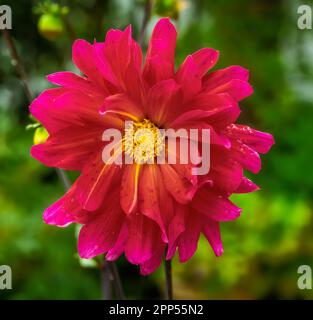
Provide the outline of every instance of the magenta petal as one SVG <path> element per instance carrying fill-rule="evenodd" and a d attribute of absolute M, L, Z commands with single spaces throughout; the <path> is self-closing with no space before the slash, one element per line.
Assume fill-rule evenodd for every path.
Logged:
<path fill-rule="evenodd" d="M 204 226 L 202 231 L 210 244 L 216 256 L 219 256 L 223 254 L 223 249 L 220 230 L 219 223 L 212 220 L 213 221 L 210 221 Z"/>
<path fill-rule="evenodd" d="M 71 72 L 57 72 L 47 76 L 48 81 L 49 81 L 54 84 L 62 86 L 66 88 L 79 91 L 84 92 L 91 95 L 106 96 L 107 94 L 104 90 L 103 92 L 87 79 L 77 75 Z"/>
<path fill-rule="evenodd" d="M 219 222 L 222 221 L 228 221 L 233 220 L 239 217 L 242 210 L 236 206 L 230 201 L 225 197 L 209 190 L 203 187 L 200 191 L 198 191 L 193 200 L 192 206 L 198 211 L 206 215 L 211 219 Z"/>
<path fill-rule="evenodd" d="M 175 28 L 168 18 L 160 19 L 154 28 L 150 41 L 147 53 L 147 59 L 155 56 L 159 56 L 169 63 L 174 66 L 174 56 L 175 52 L 176 42 L 177 33 Z"/>
<path fill-rule="evenodd" d="M 155 249 L 161 236 L 160 230 L 156 224 L 150 219 L 139 213 L 131 216 L 128 227 L 129 234 L 125 250 L 126 257 L 131 263 L 136 264 L 140 264 L 152 258 L 155 252 Z"/>
<path fill-rule="evenodd" d="M 70 128 L 63 129 L 49 136 L 49 137 L 45 143 L 32 146 L 31 150 L 31 154 L 33 157 L 47 166 L 56 167 L 68 170 L 82 170 L 85 164 L 94 152 L 93 150 L 96 150 L 101 147 L 101 131 L 96 128 L 92 130 L 84 127 L 68 127 Z"/>
<path fill-rule="evenodd" d="M 71 223 L 76 222 L 81 223 L 93 214 L 83 211 L 74 197 L 74 191 L 76 187 L 75 183 L 68 192 L 56 202 L 50 206 L 44 211 L 43 217 L 45 224 L 55 225 L 61 227 L 65 227 Z"/>
<path fill-rule="evenodd" d="M 274 139 L 272 135 L 271 134 L 255 130 L 247 126 L 243 125 L 242 125 L 233 124 L 228 127 L 227 128 L 227 133 L 228 135 L 238 139 L 260 153 L 267 153 L 274 143 Z"/>
<path fill-rule="evenodd" d="M 256 174 L 260 171 L 261 167 L 261 160 L 258 153 L 251 148 L 239 141 L 232 141 L 231 154 L 232 158 L 236 160 L 246 169 Z"/>
<path fill-rule="evenodd" d="M 186 230 L 180 235 L 179 240 L 178 253 L 179 251 L 179 258 L 180 262 L 185 262 L 191 258 L 194 254 L 197 248 L 198 242 L 203 224 L 203 222 L 200 215 L 195 212 L 190 212 L 188 217 L 186 221 Z"/>
<path fill-rule="evenodd" d="M 125 250 L 125 246 L 127 241 L 128 233 L 127 224 L 125 223 L 122 227 L 119 233 L 119 235 L 113 247 L 107 252 L 106 256 L 106 260 L 111 261 L 113 261 L 120 257 L 120 256 L 123 252 Z"/>
<path fill-rule="evenodd" d="M 120 181 L 120 175 L 121 171 L 119 166 L 114 163 L 110 164 L 105 164 L 101 157 L 101 153 L 98 154 L 86 164 L 81 174 L 77 180 L 77 189 L 76 196 L 81 205 L 84 209 L 92 211 L 98 209 L 102 204 L 106 194 Z"/>
<path fill-rule="evenodd" d="M 230 81 L 231 80 L 236 79 L 244 81 L 248 81 L 249 77 L 249 70 L 245 69 L 240 66 L 231 66 L 226 68 L 215 71 L 207 75 L 204 80 L 204 86 L 205 90 L 209 90 L 220 86 Z"/>
<path fill-rule="evenodd" d="M 64 118 L 62 119 L 59 115 L 59 111 L 54 107 L 55 101 L 65 94 L 67 90 L 63 88 L 54 88 L 52 89 L 48 89 L 44 91 L 35 99 L 33 101 L 30 106 L 30 112 L 36 119 L 42 123 L 42 125 L 46 128 L 49 133 L 57 131 L 61 128 L 64 128 L 68 123 Z"/>
<path fill-rule="evenodd" d="M 114 113 L 121 116 L 126 118 L 126 120 L 134 120 L 133 117 L 140 119 L 143 117 L 143 112 L 127 95 L 123 94 L 114 94 L 116 95 L 111 95 L 107 97 L 102 105 L 99 110 L 100 114 L 105 115 L 103 114 L 110 113 Z"/>
<path fill-rule="evenodd" d="M 200 142 L 202 141 L 202 137 L 201 133 L 203 129 L 211 130 L 210 131 L 210 143 L 215 145 L 219 145 L 224 147 L 228 149 L 231 147 L 231 143 L 229 138 L 228 138 L 226 134 L 222 133 L 219 133 L 214 130 L 212 126 L 205 122 L 206 121 L 200 120 L 202 121 L 190 121 L 186 122 L 183 126 L 184 129 L 188 130 L 195 129 L 199 130 L 199 134 L 198 134 L 196 142 Z M 195 141 L 194 140 L 191 136 L 190 139 L 191 141 Z"/>
<path fill-rule="evenodd" d="M 213 68 L 217 61 L 219 56 L 219 52 L 213 49 L 209 48 L 204 48 L 199 50 L 192 54 L 192 56 L 193 60 L 197 67 L 199 77 L 203 77 L 211 68 Z"/>
<path fill-rule="evenodd" d="M 107 57 L 105 55 L 105 47 L 104 43 L 95 43 L 94 46 L 94 58 L 95 64 L 97 68 L 105 80 L 118 87 L 120 85 L 115 75 Z"/>
<path fill-rule="evenodd" d="M 233 192 L 236 193 L 248 193 L 259 190 L 260 188 L 250 180 L 245 177 L 243 177 L 241 182 L 237 189 Z"/>
<path fill-rule="evenodd" d="M 176 114 L 177 110 L 176 106 L 177 106 L 179 99 L 180 86 L 174 80 L 170 79 L 171 80 L 165 80 L 160 82 L 155 85 L 149 90 L 147 102 L 148 110 L 148 114 L 151 120 L 155 123 L 161 125 Z"/>
<path fill-rule="evenodd" d="M 245 81 L 244 81 L 236 79 L 228 81 L 224 84 L 211 89 L 206 91 L 211 94 L 226 93 L 230 95 L 232 97 L 237 101 L 243 100 L 245 98 L 249 96 L 253 93 L 253 89 L 249 83 Z"/>
<path fill-rule="evenodd" d="M 194 95 L 200 91 L 202 86 L 201 77 L 199 76 L 199 72 L 198 67 L 194 60 L 192 56 L 188 56 L 178 70 L 176 74 L 176 78 L 177 82 L 181 85 L 182 89 L 182 92 L 184 96 L 184 99 L 187 100 Z"/>
<path fill-rule="evenodd" d="M 162 195 L 164 194 L 164 185 L 162 180 L 162 176 L 158 166 L 152 165 L 145 165 L 142 170 L 139 186 L 139 194 L 140 212 L 156 222 L 159 226 L 163 233 L 163 237 L 167 239 L 166 232 L 165 221 L 167 220 L 162 217 L 168 218 L 169 214 L 166 209 L 163 213 L 164 205 L 168 203 L 172 199 L 162 199 Z"/>
<path fill-rule="evenodd" d="M 175 210 L 174 217 L 170 223 L 169 225 L 169 229 L 168 234 L 169 232 L 168 243 L 168 248 L 167 252 L 166 259 L 170 259 L 174 256 L 179 239 L 179 237 L 186 229 L 186 225 L 185 227 L 186 221 L 187 209 L 182 205 L 177 204 L 174 209 Z"/>
<path fill-rule="evenodd" d="M 165 249 L 165 244 L 161 242 L 159 242 L 152 257 L 146 261 L 140 264 L 140 274 L 142 275 L 146 275 L 150 274 L 156 270 L 160 265 L 162 261 L 164 249 Z"/>
<path fill-rule="evenodd" d="M 241 181 L 243 174 L 243 169 L 241 164 L 233 159 L 230 149 L 222 148 L 218 146 L 211 145 L 211 165 L 210 170 L 208 176 L 213 182 L 214 186 L 226 192 L 232 192 L 237 189 Z"/>
<path fill-rule="evenodd" d="M 171 125 L 174 128 L 182 126 L 183 127 L 184 123 L 188 122 L 201 120 L 206 122 L 211 125 L 216 129 L 224 129 L 228 125 L 236 121 L 240 114 L 240 110 L 238 104 L 232 97 L 227 94 L 199 94 L 187 104 L 187 110 L 192 109 L 186 112 L 182 112 L 179 116 L 175 118 Z"/>
<path fill-rule="evenodd" d="M 159 56 L 155 56 L 146 59 L 145 67 L 143 73 L 143 77 L 150 88 L 151 87 L 161 81 L 170 79 L 173 75 L 173 65 Z"/>
<path fill-rule="evenodd" d="M 98 255 L 106 252 L 112 248 L 115 244 L 119 234 L 120 228 L 125 217 L 118 208 L 112 202 L 112 204 L 103 209 L 93 220 L 84 225 L 80 231 L 78 239 L 78 250 L 80 257 L 88 259 Z"/>
<path fill-rule="evenodd" d="M 186 178 L 181 176 L 174 168 L 173 166 L 166 164 L 162 164 L 164 165 L 159 165 L 163 176 L 163 180 L 166 187 L 176 201 L 182 204 L 186 204 L 191 201 L 192 198 L 197 187 L 190 182 L 186 181 Z"/>
<path fill-rule="evenodd" d="M 80 132 L 83 130 L 83 125 L 88 125 L 89 131 L 94 132 L 101 126 L 108 125 L 111 127 L 118 127 L 122 124 L 119 121 L 111 116 L 105 119 L 101 119 L 99 116 L 98 109 L 104 99 L 100 97 L 91 97 L 82 92 L 69 90 L 62 88 L 53 88 L 45 91 L 36 99 L 31 103 L 30 110 L 33 116 L 43 124 L 50 134 L 53 134 L 59 131 L 71 128 Z"/>
<path fill-rule="evenodd" d="M 77 39 L 73 44 L 72 51 L 72 58 L 74 63 L 80 70 L 84 74 L 96 84 L 102 87 L 102 90 L 106 90 L 103 86 L 103 79 L 96 66 L 94 60 L 94 52 L 93 45 L 86 41 L 81 39 Z"/>
<path fill-rule="evenodd" d="M 120 204 L 122 208 L 126 214 L 130 214 L 137 210 L 137 206 L 139 189 L 139 179 L 141 172 L 141 166 L 138 164 L 127 164 L 129 165 L 124 165 L 124 167 L 121 185 L 120 194 Z"/>

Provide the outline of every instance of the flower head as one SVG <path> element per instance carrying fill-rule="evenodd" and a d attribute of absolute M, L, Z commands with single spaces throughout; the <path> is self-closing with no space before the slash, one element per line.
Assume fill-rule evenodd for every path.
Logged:
<path fill-rule="evenodd" d="M 47 129 L 49 136 L 46 142 L 32 147 L 31 155 L 47 166 L 80 171 L 80 175 L 67 193 L 43 212 L 46 223 L 63 227 L 71 223 L 83 224 L 78 241 L 78 250 L 81 257 L 88 258 L 105 253 L 108 260 L 116 260 L 123 252 L 130 263 L 140 265 L 142 275 L 151 273 L 159 266 L 165 249 L 169 260 L 178 249 L 180 261 L 187 261 L 196 250 L 200 232 L 205 235 L 217 256 L 223 253 L 219 223 L 237 218 L 242 211 L 227 198 L 234 193 L 245 193 L 257 190 L 257 186 L 243 176 L 243 168 L 257 174 L 261 166 L 259 153 L 266 153 L 273 144 L 272 136 L 243 125 L 235 124 L 240 112 L 238 102 L 251 94 L 252 89 L 248 82 L 248 71 L 241 67 L 234 66 L 208 73 L 218 60 L 218 52 L 207 47 L 188 56 L 178 69 L 174 69 L 174 57 L 176 41 L 176 30 L 168 19 L 160 19 L 154 29 L 144 62 L 141 49 L 131 36 L 131 28 L 127 27 L 124 31 L 111 30 L 107 33 L 105 41 L 92 44 L 78 39 L 73 46 L 73 60 L 84 76 L 68 72 L 59 72 L 48 76 L 48 80 L 61 87 L 45 90 L 31 105 L 31 112 Z M 160 130 L 210 129 L 210 144 L 200 144 L 199 155 L 210 148 L 210 171 L 201 175 L 195 175 L 193 169 L 200 166 L 188 157 L 183 163 L 180 152 L 174 153 L 175 163 L 158 163 L 154 160 L 162 154 L 168 156 L 173 152 Z M 123 154 L 132 159 L 132 163 L 103 162 L 103 149 L 113 143 L 103 139 L 103 131 L 113 128 L 122 133 L 118 146 L 110 156 L 110 161 Z M 131 125 L 125 128 L 125 123 L 130 121 Z M 189 135 L 186 139 L 190 142 L 193 138 Z M 176 152 L 180 147 L 174 143 Z"/>

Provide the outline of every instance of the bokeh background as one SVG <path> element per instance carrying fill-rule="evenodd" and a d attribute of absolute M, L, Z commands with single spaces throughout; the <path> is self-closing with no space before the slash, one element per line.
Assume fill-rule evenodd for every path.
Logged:
<path fill-rule="evenodd" d="M 213 0 L 180 1 L 162 0 L 157 2 L 147 29 L 147 39 L 159 16 L 171 16 L 179 31 L 176 59 L 178 64 L 190 53 L 203 47 L 213 47 L 220 50 L 220 60 L 216 68 L 237 64 L 249 68 L 255 93 L 243 102 L 240 122 L 274 134 L 276 142 L 270 153 L 263 158 L 263 168 L 259 176 L 251 177 L 263 189 L 255 193 L 233 197 L 234 202 L 243 208 L 243 215 L 236 221 L 222 224 L 222 230 L 225 254 L 216 259 L 207 242 L 201 239 L 197 253 L 188 263 L 180 264 L 173 260 L 174 294 L 176 298 L 197 299 L 256 299 L 313 298 L 313 290 L 299 290 L 297 286 L 297 268 L 303 264 L 313 266 L 312 200 L 313 190 L 313 172 L 312 168 L 313 140 L 313 30 L 299 30 L 297 25 L 299 1 L 267 0 Z M 64 192 L 53 169 L 44 167 L 29 156 L 29 150 L 33 142 L 34 131 L 25 127 L 31 123 L 28 112 L 28 102 L 2 36 L 0 42 L 0 264 L 11 265 L 13 273 L 13 289 L 0 291 L 0 299 L 101 299 L 99 269 L 82 264 L 77 257 L 74 226 L 64 229 L 45 225 L 42 220 L 42 211 Z M 27 72 L 34 97 L 49 86 L 44 75 L 62 70 L 75 70 L 71 60 L 71 46 L 73 38 L 83 38 L 89 41 L 102 40 L 110 27 L 123 28 L 131 22 L 134 36 L 138 36 L 143 19 L 145 0 L 89 0 L 55 1 L 58 8 L 67 6 L 57 13 L 49 12 L 51 4 L 41 6 L 42 1 L 20 0 L 1 1 L 10 5 L 13 13 L 13 29 L 11 33 Z M 138 269 L 121 258 L 118 264 L 128 299 L 162 298 L 164 290 L 164 268 L 147 277 L 139 276 Z M 71 179 L 75 179 L 76 173 L 71 173 Z"/>

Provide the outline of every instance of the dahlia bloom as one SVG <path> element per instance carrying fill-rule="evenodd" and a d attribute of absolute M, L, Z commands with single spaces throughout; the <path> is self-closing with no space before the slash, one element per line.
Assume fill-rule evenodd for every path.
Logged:
<path fill-rule="evenodd" d="M 200 234 L 204 234 L 217 257 L 223 253 L 219 223 L 237 218 L 242 211 L 228 199 L 232 193 L 249 193 L 259 188 L 243 175 L 244 168 L 256 174 L 261 168 L 259 153 L 267 153 L 273 143 L 273 138 L 270 134 L 257 131 L 245 125 L 235 124 L 240 112 L 238 102 L 251 94 L 253 90 L 248 81 L 248 71 L 238 65 L 208 73 L 218 60 L 218 51 L 206 47 L 188 56 L 178 69 L 174 69 L 174 58 L 177 33 L 174 27 L 167 18 L 159 20 L 155 27 L 149 45 L 144 63 L 140 46 L 132 39 L 130 26 L 123 30 L 109 30 L 104 42 L 89 43 L 78 39 L 73 45 L 73 62 L 84 75 L 77 75 L 71 72 L 58 72 L 48 76 L 48 80 L 59 87 L 46 90 L 30 105 L 31 114 L 40 121 L 50 134 L 45 143 L 34 145 L 31 150 L 32 156 L 47 166 L 80 171 L 80 175 L 67 193 L 44 211 L 44 222 L 64 228 L 71 223 L 83 224 L 78 239 L 78 252 L 82 258 L 90 258 L 105 253 L 107 260 L 115 260 L 124 253 L 128 261 L 139 266 L 142 274 L 150 274 L 160 265 L 165 250 L 167 259 L 172 258 L 178 248 L 180 262 L 188 261 L 195 253 Z M 140 128 L 210 129 L 210 171 L 204 175 L 194 176 L 191 171 L 195 165 L 189 162 L 185 164 L 150 164 L 144 158 L 141 164 L 105 164 L 102 159 L 102 150 L 107 143 L 101 139 L 105 128 L 115 128 L 123 132 L 125 121 L 131 120 Z M 124 143 L 121 152 L 133 156 Z M 149 154 L 150 161 L 157 154 Z"/>

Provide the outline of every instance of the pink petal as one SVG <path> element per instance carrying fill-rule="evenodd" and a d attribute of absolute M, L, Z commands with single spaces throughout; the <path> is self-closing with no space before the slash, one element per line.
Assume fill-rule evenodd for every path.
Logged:
<path fill-rule="evenodd" d="M 213 95 L 200 94 L 196 98 L 191 100 L 188 104 L 188 109 L 192 110 L 183 113 L 179 116 L 175 118 L 171 125 L 172 128 L 183 127 L 186 122 L 197 121 L 201 120 L 206 122 L 211 125 L 217 129 L 224 129 L 228 125 L 236 121 L 240 114 L 240 110 L 237 102 L 228 95 L 224 94 Z"/>
<path fill-rule="evenodd" d="M 72 49 L 72 59 L 74 63 L 80 71 L 84 74 L 96 84 L 105 90 L 104 81 L 95 64 L 94 59 L 94 50 L 93 45 L 86 41 L 81 39 L 77 39 L 73 44 Z"/>
<path fill-rule="evenodd" d="M 125 218 L 120 209 L 116 206 L 114 201 L 111 202 L 101 209 L 101 210 L 93 220 L 84 225 L 80 231 L 78 239 L 78 250 L 80 257 L 88 259 L 98 255 L 106 252 L 112 248 L 115 244 L 119 235 L 120 229 Z"/>
<path fill-rule="evenodd" d="M 92 97 L 78 91 L 71 91 L 61 88 L 57 88 L 44 91 L 38 98 L 33 101 L 30 108 L 31 112 L 47 129 L 50 134 L 71 127 L 73 131 L 78 129 L 80 131 L 84 125 L 87 128 L 94 128 L 90 131 L 95 131 L 98 127 L 101 131 L 107 128 L 113 128 L 124 129 L 124 123 L 121 118 L 113 114 L 102 117 L 100 116 L 98 110 L 103 102 L 103 98 L 99 97 Z M 100 139 L 103 133 L 99 137 Z"/>
<path fill-rule="evenodd" d="M 244 81 L 236 79 L 228 81 L 224 84 L 208 90 L 208 89 L 205 91 L 211 94 L 226 93 L 228 94 L 237 101 L 243 100 L 245 98 L 249 96 L 253 93 L 253 89 L 249 83 L 245 81 Z"/>
<path fill-rule="evenodd" d="M 148 87 L 151 87 L 157 83 L 164 80 L 167 80 L 173 77 L 173 65 L 159 56 L 155 56 L 146 59 L 145 67 L 143 73 L 143 77 L 148 85 Z"/>
<path fill-rule="evenodd" d="M 102 130 L 97 127 L 93 129 L 78 126 L 76 127 L 71 127 L 63 129 L 49 136 L 46 142 L 42 144 L 34 145 L 31 149 L 31 154 L 33 157 L 47 166 L 56 167 L 68 170 L 82 170 L 84 166 L 96 149 L 100 149 L 103 144 L 101 140 Z"/>
<path fill-rule="evenodd" d="M 76 196 L 80 203 L 83 208 L 90 211 L 94 211 L 100 207 L 109 190 L 111 190 L 120 180 L 120 176 L 121 170 L 119 166 L 114 163 L 110 164 L 103 162 L 101 152 L 92 159 L 85 166 L 81 174 L 77 180 L 77 189 Z"/>
<path fill-rule="evenodd" d="M 219 222 L 222 221 L 228 221 L 233 220 L 239 217 L 242 210 L 236 206 L 230 201 L 225 197 L 204 187 L 197 192 L 193 200 L 192 204 L 193 208 L 201 213 L 206 215 L 211 219 Z"/>
<path fill-rule="evenodd" d="M 203 48 L 192 54 L 192 56 L 193 60 L 196 65 L 198 70 L 198 74 L 201 78 L 212 68 L 213 68 L 217 61 L 219 56 L 219 52 L 213 49 L 209 48 Z"/>
<path fill-rule="evenodd" d="M 186 230 L 180 235 L 179 240 L 178 253 L 179 251 L 179 259 L 181 263 L 185 262 L 191 258 L 194 254 L 196 251 L 200 234 L 203 224 L 203 222 L 200 215 L 194 212 L 190 212 L 188 217 L 186 221 Z"/>
<path fill-rule="evenodd" d="M 117 87 L 120 87 L 120 84 L 116 76 L 113 71 L 113 67 L 111 66 L 107 57 L 106 57 L 104 52 L 105 48 L 105 44 L 103 43 L 96 43 L 92 46 L 94 46 L 94 59 L 96 67 L 99 71 L 104 79 L 112 84 Z"/>
<path fill-rule="evenodd" d="M 160 19 L 154 28 L 150 41 L 149 46 L 147 52 L 147 60 L 152 57 L 156 56 L 160 56 L 163 60 L 169 63 L 174 67 L 174 59 L 176 43 L 177 32 L 176 32 L 175 28 L 168 18 Z"/>
<path fill-rule="evenodd" d="M 219 223 L 212 220 L 211 220 L 206 224 L 205 224 L 202 231 L 210 244 L 216 256 L 218 256 L 222 255 L 224 250 L 223 249 L 220 230 Z"/>
<path fill-rule="evenodd" d="M 163 124 L 169 118 L 173 116 L 177 111 L 177 105 L 179 105 L 180 98 L 179 95 L 180 86 L 173 80 L 164 80 L 153 86 L 149 91 L 148 99 L 147 103 L 148 107 L 148 113 L 151 120 L 155 123 L 159 125 Z"/>
<path fill-rule="evenodd" d="M 155 250 L 161 237 L 161 233 L 159 228 L 152 220 L 141 214 L 138 213 L 131 215 L 128 228 L 129 230 L 129 234 L 125 250 L 125 254 L 128 261 L 134 264 L 140 264 L 152 258 L 155 252 Z"/>
<path fill-rule="evenodd" d="M 109 93 L 102 89 L 101 89 L 96 86 L 89 80 L 83 77 L 77 75 L 71 72 L 58 72 L 51 74 L 47 76 L 48 81 L 49 81 L 54 84 L 59 85 L 65 88 L 80 91 L 85 93 L 89 95 L 95 95 L 104 97 Z"/>
<path fill-rule="evenodd" d="M 162 233 L 162 239 L 164 242 L 168 242 L 168 228 L 169 224 L 173 217 L 174 213 L 174 201 L 171 195 L 168 191 L 165 185 L 161 171 L 158 165 L 144 165 L 144 172 L 146 174 L 142 176 L 140 182 L 140 207 L 141 213 L 145 215 L 157 223 Z"/>
<path fill-rule="evenodd" d="M 63 88 L 55 88 L 51 89 L 44 90 L 36 99 L 34 99 L 30 106 L 30 112 L 38 121 L 42 123 L 49 133 L 57 131 L 61 128 L 64 128 L 68 124 L 64 118 L 59 117 L 59 112 L 54 107 L 55 101 L 63 95 L 67 90 Z"/>
<path fill-rule="evenodd" d="M 140 274 L 143 275 L 147 275 L 153 273 L 160 265 L 162 261 L 164 249 L 165 249 L 165 244 L 161 242 L 158 242 L 158 246 L 157 246 L 153 255 L 150 259 L 140 264 Z"/>
<path fill-rule="evenodd" d="M 216 88 L 225 84 L 231 80 L 236 79 L 240 80 L 245 81 L 247 82 L 249 78 L 249 71 L 239 66 L 231 66 L 226 68 L 215 71 L 207 75 L 204 80 L 204 90 L 208 91 L 212 89 Z"/>
<path fill-rule="evenodd" d="M 122 227 L 120 231 L 117 239 L 113 247 L 110 249 L 109 250 L 106 255 L 106 260 L 111 261 L 113 261 L 120 257 L 120 256 L 123 252 L 125 250 L 125 246 L 127 241 L 128 233 L 127 224 L 125 223 Z"/>
<path fill-rule="evenodd" d="M 142 54 L 140 48 L 131 37 L 131 27 L 129 26 L 123 31 L 110 29 L 107 35 L 104 43 L 94 43 L 94 56 L 95 62 L 101 73 L 104 78 L 118 88 L 126 90 L 127 88 L 128 79 L 125 79 L 125 74 L 130 65 L 133 71 L 136 72 L 140 70 L 142 61 Z"/>
<path fill-rule="evenodd" d="M 188 203 L 192 198 L 195 191 L 195 186 L 194 186 L 183 177 L 180 176 L 171 165 L 165 164 L 163 165 L 159 165 L 160 168 L 163 176 L 164 183 L 167 189 L 172 195 L 177 202 L 184 204 Z"/>
<path fill-rule="evenodd" d="M 260 171 L 261 167 L 261 160 L 258 153 L 246 145 L 239 141 L 234 141 L 233 139 L 232 144 L 231 151 L 230 151 L 232 158 L 238 161 L 243 167 L 252 172 L 256 174 Z"/>
<path fill-rule="evenodd" d="M 227 150 L 218 146 L 211 145 L 212 150 L 211 151 L 211 160 L 210 164 L 211 164 L 210 170 L 208 176 L 213 182 L 215 186 L 227 192 L 232 192 L 237 189 L 240 183 L 243 176 L 243 170 L 241 165 L 236 161 L 232 157 L 231 153 Z"/>
<path fill-rule="evenodd" d="M 188 208 L 187 208 L 183 205 L 181 205 L 177 203 L 174 209 L 175 210 L 174 217 L 170 223 L 168 234 L 169 232 L 168 243 L 168 248 L 167 252 L 166 259 L 170 259 L 174 256 L 179 239 L 179 237 L 186 229 L 186 219 L 188 212 Z"/>
<path fill-rule="evenodd" d="M 260 188 L 250 180 L 245 177 L 243 177 L 241 182 L 237 189 L 233 192 L 236 193 L 247 193 L 259 190 Z"/>
<path fill-rule="evenodd" d="M 243 125 L 231 124 L 227 129 L 227 134 L 232 137 L 236 138 L 240 140 L 255 150 L 260 153 L 267 153 L 271 147 L 274 143 L 274 139 L 272 135 L 271 134 L 255 130 L 247 126 Z"/>
<path fill-rule="evenodd" d="M 132 117 L 138 118 L 138 120 L 142 119 L 143 117 L 143 111 L 131 100 L 124 94 L 116 94 L 110 96 L 105 99 L 103 104 L 102 105 L 99 110 L 100 114 L 112 113 L 116 113 L 116 114 L 127 118 L 125 119 L 130 120 L 134 118 Z"/>
<path fill-rule="evenodd" d="M 192 56 L 188 56 L 178 70 L 176 74 L 176 81 L 180 84 L 182 88 L 182 92 L 184 96 L 184 99 L 187 100 L 200 91 L 202 86 L 201 77 L 199 76 L 199 72 L 198 67 L 194 60 Z"/>
<path fill-rule="evenodd" d="M 229 138 L 223 133 L 216 132 L 211 125 L 210 125 L 204 121 L 200 120 L 202 121 L 192 121 L 185 123 L 184 122 L 183 128 L 189 131 L 189 133 L 191 129 L 197 129 L 199 133 L 198 134 L 197 141 L 202 142 L 202 135 L 201 133 L 203 129 L 210 130 L 210 143 L 212 144 L 224 146 L 225 148 L 229 148 L 231 147 L 231 143 Z M 194 141 L 194 140 L 191 136 L 189 140 Z"/>
<path fill-rule="evenodd" d="M 125 83 L 125 92 L 129 97 L 131 99 L 142 109 L 142 106 L 145 105 L 146 94 L 146 90 L 144 82 L 142 76 L 141 70 L 135 68 L 133 64 L 129 64 L 126 69 L 125 72 L 125 79 L 127 79 Z"/>
<path fill-rule="evenodd" d="M 79 205 L 74 196 L 76 185 L 74 184 L 68 192 L 56 202 L 50 206 L 44 211 L 43 217 L 45 224 L 55 225 L 61 227 L 65 227 L 73 222 L 84 223 L 89 219 L 92 214 L 81 209 Z"/>
<path fill-rule="evenodd" d="M 168 215 L 168 212 L 161 211 L 166 203 L 167 204 L 172 201 L 169 196 L 167 199 L 162 199 L 162 195 L 164 195 L 164 186 L 162 180 L 162 176 L 160 170 L 157 165 L 144 165 L 141 173 L 139 187 L 140 208 L 140 212 L 157 223 L 164 234 L 164 237 L 166 237 L 166 233 L 165 220 L 163 216 Z"/>
<path fill-rule="evenodd" d="M 139 184 L 139 179 L 141 171 L 141 165 L 137 164 L 129 164 L 124 166 L 124 170 L 122 178 L 120 197 L 121 206 L 126 214 L 129 214 L 133 212 L 137 209 L 138 196 Z"/>

